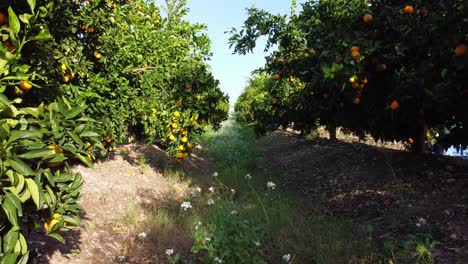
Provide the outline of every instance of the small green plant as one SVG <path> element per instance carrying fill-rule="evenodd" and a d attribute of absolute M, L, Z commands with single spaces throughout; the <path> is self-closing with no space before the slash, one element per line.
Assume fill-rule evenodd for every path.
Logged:
<path fill-rule="evenodd" d="M 138 155 L 138 159 L 140 166 L 140 173 L 143 174 L 146 172 L 147 168 L 147 163 L 146 158 L 144 154 L 140 154 Z"/>

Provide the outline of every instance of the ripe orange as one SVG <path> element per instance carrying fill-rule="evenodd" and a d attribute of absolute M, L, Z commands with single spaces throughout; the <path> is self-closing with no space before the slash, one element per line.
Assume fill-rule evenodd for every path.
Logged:
<path fill-rule="evenodd" d="M 357 82 L 353 82 L 352 85 L 353 88 L 355 89 L 359 88 L 359 83 Z"/>
<path fill-rule="evenodd" d="M 390 105 L 391 110 L 397 110 L 400 106 L 398 102 L 399 101 L 394 100 Z"/>
<path fill-rule="evenodd" d="M 414 7 L 410 5 L 407 5 L 403 10 L 404 13 L 407 14 L 413 14 L 414 12 Z"/>
<path fill-rule="evenodd" d="M 62 77 L 62 81 L 65 83 L 68 83 L 70 80 L 69 76 L 66 75 Z"/>
<path fill-rule="evenodd" d="M 356 97 L 355 99 L 354 97 L 353 104 L 357 104 L 355 105 L 360 104 L 360 100 L 361 101 L 359 97 Z"/>
<path fill-rule="evenodd" d="M 86 30 L 88 34 L 89 33 L 93 33 L 94 31 L 94 27 L 92 26 L 88 26 Z"/>
<path fill-rule="evenodd" d="M 351 51 L 358 51 L 361 49 L 357 46 L 352 46 L 351 49 Z"/>
<path fill-rule="evenodd" d="M 0 12 L 0 26 L 1 26 L 5 25 L 7 21 L 6 16 L 3 12 Z"/>
<path fill-rule="evenodd" d="M 387 70 L 387 65 L 385 64 L 377 64 L 376 67 L 376 71 L 378 72 L 382 72 Z"/>
<path fill-rule="evenodd" d="M 364 77 L 362 81 L 365 85 L 366 83 L 367 85 L 368 81 L 367 77 Z"/>
<path fill-rule="evenodd" d="M 373 16 L 371 14 L 367 14 L 363 16 L 363 20 L 366 24 L 370 23 L 373 19 Z"/>
<path fill-rule="evenodd" d="M 359 89 L 362 89 L 366 86 L 364 84 L 360 84 L 359 87 Z"/>
<path fill-rule="evenodd" d="M 25 80 L 21 81 L 19 85 L 20 89 L 26 92 L 30 90 L 32 87 L 31 83 L 29 81 Z"/>
<path fill-rule="evenodd" d="M 276 73 L 273 75 L 273 79 L 275 80 L 279 80 L 281 77 L 282 76 L 278 73 Z"/>
<path fill-rule="evenodd" d="M 458 57 L 464 56 L 468 54 L 468 45 L 464 44 L 458 44 L 455 49 L 455 55 Z"/>
<path fill-rule="evenodd" d="M 352 51 L 351 54 L 352 57 L 357 57 L 361 56 L 360 52 L 358 51 Z"/>
<path fill-rule="evenodd" d="M 179 126 L 178 125 L 177 123 L 172 123 L 172 125 L 171 125 L 173 129 L 175 129 Z"/>
<path fill-rule="evenodd" d="M 7 41 L 3 42 L 3 43 L 8 52 L 11 52 L 15 50 L 15 48 L 11 42 L 10 41 Z"/>
<path fill-rule="evenodd" d="M 99 51 L 95 51 L 94 54 L 95 58 L 99 60 L 102 56 Z"/>

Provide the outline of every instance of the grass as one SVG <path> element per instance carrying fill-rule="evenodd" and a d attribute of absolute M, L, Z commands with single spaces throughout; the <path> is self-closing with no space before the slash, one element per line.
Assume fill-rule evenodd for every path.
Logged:
<path fill-rule="evenodd" d="M 278 175 L 272 167 L 266 172 L 256 167 L 258 157 L 252 148 L 255 137 L 253 129 L 249 127 L 244 127 L 230 120 L 223 127 L 220 131 L 207 133 L 203 139 L 203 145 L 207 148 L 206 155 L 215 161 L 220 180 L 229 188 L 239 189 L 239 194 L 236 198 L 235 203 L 247 217 L 264 228 L 266 244 L 265 255 L 268 263 L 280 263 L 283 255 L 290 254 L 295 257 L 294 263 L 347 263 L 352 257 L 363 256 L 369 254 L 369 240 L 364 229 L 347 220 L 327 217 L 314 214 L 319 204 L 305 206 L 301 198 L 284 190 L 267 190 L 266 181 L 278 182 Z M 252 174 L 252 180 L 246 180 L 245 174 Z"/>
<path fill-rule="evenodd" d="M 372 229 L 345 218 L 323 215 L 321 201 L 306 201 L 296 193 L 281 189 L 279 172 L 272 166 L 265 169 L 265 162 L 261 162 L 262 168 L 257 166 L 261 161 L 253 148 L 255 137 L 252 127 L 239 125 L 231 119 L 218 131 L 209 131 L 202 136 L 203 156 L 214 161 L 217 176 L 205 175 L 205 181 L 196 181 L 200 176 L 181 171 L 179 167 L 166 169 L 164 173 L 167 179 L 174 184 L 183 182 L 192 187 L 189 195 L 182 200 L 170 200 L 143 208 L 146 216 L 142 221 L 138 219 L 138 213 L 131 211 L 126 218 L 128 225 L 133 225 L 137 233 L 146 232 L 148 237 L 142 244 L 143 249 L 137 254 L 160 257 L 152 263 L 161 263 L 165 261 L 172 263 L 217 263 L 218 258 L 227 263 L 309 263 L 324 264 L 347 263 L 389 263 L 390 258 L 377 257 L 377 247 L 372 239 Z M 197 190 L 197 182 L 206 182 L 207 177 L 214 189 L 210 191 L 207 187 Z M 182 202 L 190 202 L 190 208 L 184 210 L 181 206 Z M 165 249 L 174 249 L 175 253 L 168 257 L 165 253 Z M 278 184 L 274 189 L 267 187 L 267 181 Z M 401 251 L 406 249 L 392 245 L 392 251 Z M 291 259 L 287 262 L 282 258 L 289 255 Z M 425 254 L 424 247 L 420 247 L 421 254 Z M 414 248 L 415 241 L 409 247 Z M 403 261 L 394 263 L 412 263 Z M 417 263 L 431 263 L 421 261 Z"/>

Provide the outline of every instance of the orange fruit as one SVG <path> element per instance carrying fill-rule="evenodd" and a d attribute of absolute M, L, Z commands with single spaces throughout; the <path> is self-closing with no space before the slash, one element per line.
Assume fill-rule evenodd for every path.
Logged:
<path fill-rule="evenodd" d="M 398 102 L 399 101 L 394 100 L 390 105 L 390 108 L 393 110 L 397 110 L 400 106 Z"/>
<path fill-rule="evenodd" d="M 19 85 L 20 89 L 26 92 L 30 90 L 32 87 L 31 83 L 29 81 L 25 80 L 21 81 Z"/>
<path fill-rule="evenodd" d="M 8 52 L 11 52 L 15 50 L 15 48 L 11 42 L 10 41 L 7 41 L 3 42 L 3 43 Z"/>
<path fill-rule="evenodd" d="M 62 161 L 58 162 L 48 162 L 47 165 L 49 168 L 61 166 L 60 165 L 64 162 Z"/>
<path fill-rule="evenodd" d="M 360 52 L 358 51 L 352 51 L 351 54 L 352 57 L 357 57 L 361 56 Z"/>
<path fill-rule="evenodd" d="M 352 82 L 352 87 L 355 89 L 359 88 L 359 83 L 358 82 L 354 82 L 353 84 Z"/>
<path fill-rule="evenodd" d="M 365 85 L 366 83 L 367 85 L 368 81 L 367 77 L 364 77 L 362 81 Z"/>
<path fill-rule="evenodd" d="M 169 137 L 170 140 L 173 141 L 175 140 L 175 136 L 171 134 Z"/>
<path fill-rule="evenodd" d="M 180 118 L 180 112 L 179 111 L 175 111 L 174 113 L 174 117 L 178 118 L 179 116 Z"/>
<path fill-rule="evenodd" d="M 458 44 L 455 49 L 455 55 L 458 57 L 464 56 L 468 54 L 468 45 L 464 44 Z"/>
<path fill-rule="evenodd" d="M 88 33 L 93 33 L 94 31 L 94 27 L 92 26 L 88 26 L 86 30 Z"/>
<path fill-rule="evenodd" d="M 354 76 L 353 76 L 349 78 L 349 82 L 352 83 L 356 82 L 357 80 L 358 79 Z"/>
<path fill-rule="evenodd" d="M 414 12 L 414 7 L 410 5 L 407 5 L 403 10 L 404 13 L 407 14 L 413 14 Z"/>
<path fill-rule="evenodd" d="M 95 51 L 94 54 L 95 58 L 99 60 L 102 56 L 99 52 L 100 51 Z"/>
<path fill-rule="evenodd" d="M 278 73 L 276 73 L 273 75 L 273 79 L 275 80 L 279 80 L 281 77 L 282 76 Z"/>
<path fill-rule="evenodd" d="M 186 143 L 188 142 L 188 138 L 187 137 L 183 137 L 181 140 L 181 142 Z"/>
<path fill-rule="evenodd" d="M 414 140 L 411 138 L 409 138 L 408 141 L 411 145 L 412 144 L 414 143 Z"/>
<path fill-rule="evenodd" d="M 354 97 L 353 104 L 357 104 L 355 105 L 360 104 L 360 100 L 361 101 L 359 97 L 356 97 L 355 99 Z"/>
<path fill-rule="evenodd" d="M 60 67 L 62 71 L 66 71 L 67 70 L 67 66 L 63 63 L 61 63 Z"/>
<path fill-rule="evenodd" d="M 0 26 L 2 26 L 6 24 L 7 22 L 6 15 L 2 12 L 0 12 Z"/>
<path fill-rule="evenodd" d="M 382 72 L 387 70 L 387 65 L 385 64 L 377 64 L 376 67 L 376 71 L 378 72 Z"/>
<path fill-rule="evenodd" d="M 357 46 L 352 46 L 351 49 L 351 51 L 358 51 L 361 49 Z"/>
<path fill-rule="evenodd" d="M 370 14 L 365 14 L 363 17 L 363 21 L 367 24 L 369 23 L 373 20 L 373 16 Z"/>
<path fill-rule="evenodd" d="M 66 76 L 62 76 L 62 80 L 64 83 L 68 83 L 70 80 L 69 76 L 65 75 Z"/>
<path fill-rule="evenodd" d="M 364 84 L 360 84 L 359 87 L 359 89 L 362 89 L 366 86 Z"/>

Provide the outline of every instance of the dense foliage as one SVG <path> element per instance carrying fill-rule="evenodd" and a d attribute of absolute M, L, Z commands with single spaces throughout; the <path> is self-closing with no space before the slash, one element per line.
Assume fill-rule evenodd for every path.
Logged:
<path fill-rule="evenodd" d="M 299 14 L 293 14 L 289 19 L 285 16 L 275 15 L 254 8 L 248 9 L 248 17 L 242 30 L 232 29 L 231 43 L 238 54 L 245 54 L 252 51 L 258 38 L 267 36 L 267 49 L 279 46 L 268 58 L 263 71 L 279 82 L 285 79 L 299 80 L 304 85 L 296 85 L 295 91 L 286 93 L 295 99 L 279 97 L 278 101 L 287 100 L 291 102 L 282 108 L 291 115 L 282 113 L 287 119 L 269 126 L 273 128 L 285 123 L 314 128 L 317 120 L 331 131 L 332 137 L 337 126 L 344 127 L 359 135 L 370 134 L 376 139 L 410 141 L 415 151 L 422 151 L 427 137 L 440 136 L 439 140 L 448 145 L 468 145 L 468 112 L 463 104 L 468 98 L 468 81 L 466 73 L 468 66 L 468 27 L 466 17 L 468 5 L 465 1 L 381 1 L 347 0 L 340 1 L 323 0 L 306 2 Z M 266 84 L 265 91 L 277 98 L 277 85 Z M 279 111 L 269 111 L 274 117 Z M 443 135 L 443 130 L 450 133 Z"/>
<path fill-rule="evenodd" d="M 0 20 L 2 43 L 0 47 L 0 165 L 1 180 L 0 245 L 1 263 L 26 263 L 29 256 L 27 241 L 31 231 L 40 229 L 55 239 L 64 240 L 57 232 L 78 226 L 81 209 L 77 203 L 82 177 L 70 171 L 69 164 L 80 161 L 91 167 L 96 156 L 104 156 L 110 151 L 115 151 L 117 144 L 127 142 L 130 136 L 146 142 L 158 144 L 180 160 L 188 156 L 198 137 L 208 125 L 216 127 L 227 117 L 228 104 L 226 95 L 221 92 L 206 62 L 210 56 L 210 41 L 203 32 L 204 25 L 187 23 L 183 18 L 187 11 L 184 0 L 167 1 L 163 8 L 151 1 L 69 0 L 9 0 L 0 2 Z"/>

